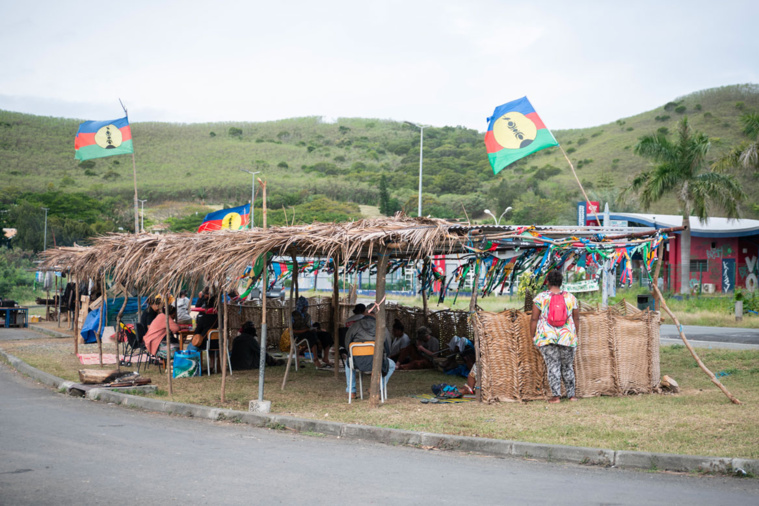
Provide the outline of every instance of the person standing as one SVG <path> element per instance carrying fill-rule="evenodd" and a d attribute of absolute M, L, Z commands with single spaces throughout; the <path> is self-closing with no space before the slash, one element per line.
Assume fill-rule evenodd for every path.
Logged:
<path fill-rule="evenodd" d="M 176 306 L 177 310 L 177 323 L 182 324 L 192 324 L 192 318 L 190 314 L 190 306 L 191 302 L 187 295 L 187 290 L 181 290 L 179 296 Z"/>
<path fill-rule="evenodd" d="M 552 396 L 548 403 L 559 403 L 561 395 L 561 383 L 563 378 L 567 398 L 571 401 L 576 401 L 575 390 L 575 378 L 573 364 L 578 338 L 579 311 L 577 299 L 571 294 L 561 289 L 563 280 L 560 270 L 552 270 L 546 277 L 548 289 L 534 298 L 531 322 L 531 333 L 534 337 L 534 343 L 538 348 L 546 364 L 548 380 Z"/>

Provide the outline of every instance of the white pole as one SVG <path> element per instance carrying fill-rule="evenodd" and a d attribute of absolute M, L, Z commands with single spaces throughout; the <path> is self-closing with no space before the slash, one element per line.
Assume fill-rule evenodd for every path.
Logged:
<path fill-rule="evenodd" d="M 144 232 L 144 202 L 148 201 L 146 200 L 148 199 L 141 200 L 140 198 L 139 202 L 141 203 L 141 232 Z"/>
<path fill-rule="evenodd" d="M 255 175 L 261 173 L 261 171 L 252 172 L 245 169 L 238 169 L 241 171 L 246 172 L 252 175 L 252 183 L 250 207 L 250 213 L 251 217 L 249 225 L 249 228 L 252 229 L 254 225 L 254 206 L 255 184 Z"/>
<path fill-rule="evenodd" d="M 418 202 L 418 217 L 422 217 L 422 190 L 423 168 L 423 134 L 424 126 L 420 126 L 420 154 L 419 177 Z"/>
<path fill-rule="evenodd" d="M 46 250 L 46 244 L 47 224 L 47 215 L 49 208 L 41 208 L 45 211 L 44 230 L 43 250 L 43 251 Z"/>

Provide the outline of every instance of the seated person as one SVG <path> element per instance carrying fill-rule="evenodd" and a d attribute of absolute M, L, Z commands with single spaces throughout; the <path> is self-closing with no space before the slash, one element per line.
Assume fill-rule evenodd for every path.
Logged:
<path fill-rule="evenodd" d="M 144 342 L 148 351 L 151 355 L 155 355 L 158 352 L 159 346 L 166 336 L 166 319 L 163 312 L 159 312 L 150 324 L 144 337 Z M 169 306 L 169 329 L 173 332 L 179 332 L 179 327 L 175 320 L 176 316 L 176 308 L 173 306 Z"/>
<path fill-rule="evenodd" d="M 196 304 L 196 308 L 206 308 L 210 297 L 210 289 L 207 285 L 198 294 Z"/>
<path fill-rule="evenodd" d="M 392 337 L 390 347 L 389 357 L 397 362 L 402 350 L 410 345 L 411 341 L 408 335 L 404 331 L 404 327 L 401 321 L 397 319 L 395 319 L 392 329 Z"/>
<path fill-rule="evenodd" d="M 313 331 L 316 335 L 320 346 L 323 352 L 323 358 L 325 366 L 330 366 L 329 359 L 329 354 L 332 348 L 334 340 L 331 334 L 321 329 L 321 326 L 319 322 L 315 322 L 313 325 Z"/>
<path fill-rule="evenodd" d="M 186 325 L 192 323 L 192 318 L 189 311 L 191 302 L 187 295 L 187 290 L 182 290 L 179 294 L 176 305 L 177 309 L 177 323 Z"/>
<path fill-rule="evenodd" d="M 230 362 L 234 370 L 243 370 L 258 369 L 260 366 L 260 344 L 256 337 L 257 333 L 256 329 L 253 323 L 249 321 L 243 324 L 239 331 L 239 335 L 234 338 L 231 353 Z M 267 366 L 281 365 L 281 361 L 279 361 L 267 353 L 265 361 Z"/>
<path fill-rule="evenodd" d="M 324 363 L 319 359 L 318 350 L 319 337 L 316 332 L 312 329 L 310 316 L 307 312 L 308 302 L 301 296 L 296 304 L 296 309 L 292 313 L 292 325 L 295 343 L 306 338 L 308 344 L 308 348 L 312 354 L 313 360 L 315 367 L 319 368 L 330 365 L 325 352 Z M 305 302 L 305 306 L 301 301 L 301 298 Z"/>
<path fill-rule="evenodd" d="M 192 338 L 192 342 L 187 348 L 188 351 L 197 351 L 204 347 L 207 335 L 210 330 L 218 328 L 218 315 L 215 307 L 216 297 L 210 296 L 205 308 L 200 311 L 196 319 L 195 333 Z M 218 341 L 213 343 L 214 349 L 218 348 Z"/>
<path fill-rule="evenodd" d="M 354 321 L 347 333 L 345 339 L 345 348 L 349 351 L 351 343 L 358 342 L 375 341 L 376 331 L 376 320 L 374 316 L 370 314 L 366 314 Z M 389 332 L 385 328 L 385 337 L 383 354 L 382 373 L 385 388 L 396 367 L 394 361 L 388 358 L 390 337 Z M 359 356 L 354 358 L 355 373 L 360 375 L 359 371 L 368 372 L 372 371 L 373 361 L 373 356 Z M 354 399 L 356 396 L 356 388 L 357 378 L 353 377 L 351 386 L 350 370 L 346 367 L 346 392 L 350 392 Z"/>
<path fill-rule="evenodd" d="M 401 363 L 398 367 L 399 370 L 407 370 L 433 368 L 434 364 L 433 359 L 440 350 L 439 340 L 431 335 L 430 330 L 426 327 L 420 327 L 417 331 L 417 336 L 416 343 L 404 349 L 400 354 L 399 359 Z"/>
<path fill-rule="evenodd" d="M 347 332 L 351 325 L 363 317 L 366 311 L 366 307 L 363 303 L 359 303 L 354 306 L 353 315 L 349 317 L 346 321 L 344 326 L 339 328 L 339 332 L 338 337 L 340 343 L 344 343 Z M 346 349 L 340 345 L 340 351 L 341 355 L 344 361 L 347 360 L 348 353 Z"/>
<path fill-rule="evenodd" d="M 467 383 L 462 387 L 461 392 L 465 394 L 475 394 L 476 384 L 477 366 L 475 362 L 472 366 L 468 376 L 467 377 Z"/>
<path fill-rule="evenodd" d="M 150 297 L 147 301 L 148 307 L 146 311 L 142 312 L 139 323 L 146 329 L 148 329 L 155 318 L 163 308 L 163 304 L 162 300 L 160 296 Z"/>

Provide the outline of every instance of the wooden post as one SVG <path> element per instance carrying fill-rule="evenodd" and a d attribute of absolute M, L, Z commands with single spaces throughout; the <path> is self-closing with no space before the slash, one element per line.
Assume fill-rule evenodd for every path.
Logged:
<path fill-rule="evenodd" d="M 481 387 L 482 367 L 480 362 L 481 354 L 479 339 L 479 333 L 477 327 L 473 321 L 473 315 L 475 314 L 477 301 L 480 259 L 477 257 L 472 287 L 472 293 L 469 306 L 470 321 L 472 321 L 472 325 L 477 368 L 476 379 L 476 387 L 475 389 L 477 402 L 482 402 L 482 391 Z"/>
<path fill-rule="evenodd" d="M 339 312 L 340 307 L 339 288 L 338 259 L 337 257 L 333 258 L 334 264 L 333 289 L 333 351 L 333 359 L 334 375 L 335 379 L 338 379 L 339 365 Z"/>
<path fill-rule="evenodd" d="M 74 325 L 74 347 L 75 355 L 78 355 L 78 337 L 79 331 L 78 324 L 79 320 L 80 302 L 80 281 L 77 276 L 75 284 L 75 298 Z"/>
<path fill-rule="evenodd" d="M 370 405 L 375 408 L 380 406 L 380 382 L 382 379 L 382 367 L 384 355 L 384 349 L 386 326 L 386 317 L 385 290 L 387 269 L 389 257 L 388 251 L 386 247 L 382 246 L 378 255 L 376 282 L 376 303 L 379 305 L 376 317 L 375 348 L 372 365 L 370 396 Z"/>
<path fill-rule="evenodd" d="M 428 298 L 427 291 L 424 287 L 424 278 L 421 283 L 422 287 L 422 293 L 423 311 L 424 315 L 423 316 L 424 326 L 429 326 L 429 317 Z M 424 260 L 424 265 L 421 272 L 427 272 L 427 269 L 430 268 L 430 262 L 429 258 Z"/>
<path fill-rule="evenodd" d="M 298 371 L 298 362 L 297 351 L 295 348 L 295 342 L 292 324 L 292 313 L 294 306 L 294 300 L 295 288 L 297 285 L 297 258 L 295 254 L 292 255 L 293 263 L 293 278 L 291 282 L 290 293 L 290 300 L 288 305 L 289 309 L 289 313 L 286 317 L 288 324 L 288 332 L 290 339 L 290 350 L 281 388 L 281 391 L 285 389 L 286 384 L 288 377 L 291 364 L 294 356 L 295 356 L 296 371 Z"/>
<path fill-rule="evenodd" d="M 222 292 L 223 315 L 223 324 L 222 326 L 223 330 L 222 339 L 219 346 L 221 355 L 222 374 L 221 389 L 221 402 L 225 403 L 226 370 L 227 365 L 226 360 L 227 346 L 228 324 L 228 305 L 226 301 L 226 293 Z"/>
<path fill-rule="evenodd" d="M 59 291 L 58 276 L 54 275 L 55 286 L 54 303 L 56 306 L 56 311 L 57 327 L 60 328 L 61 312 L 60 313 L 61 305 L 61 299 Z"/>
<path fill-rule="evenodd" d="M 96 333 L 97 340 L 99 349 L 99 359 L 101 368 L 103 367 L 102 354 L 102 338 L 105 310 L 106 310 L 107 296 L 107 291 L 105 281 L 105 273 L 103 273 L 102 278 L 102 288 L 101 295 L 100 316 L 98 326 Z"/>
<path fill-rule="evenodd" d="M 120 328 L 121 319 L 124 311 L 127 304 L 128 298 L 128 290 L 125 285 L 124 292 L 124 301 L 117 316 L 116 323 L 116 334 L 115 345 L 116 351 L 117 369 L 120 370 L 121 361 L 119 353 L 119 339 L 118 339 Z"/>
<path fill-rule="evenodd" d="M 262 306 L 260 346 L 259 376 L 258 401 L 263 403 L 264 397 L 265 362 L 267 347 L 267 316 L 266 312 L 267 292 L 267 273 L 268 265 L 267 258 L 268 252 L 263 252 L 262 287 Z M 266 217 L 265 197 L 264 198 L 264 226 Z"/>
<path fill-rule="evenodd" d="M 684 334 L 682 326 L 679 321 L 668 307 L 664 298 L 659 290 L 656 282 L 662 261 L 663 247 L 663 242 L 661 242 L 658 251 L 658 259 L 655 271 L 654 281 L 651 285 L 652 292 L 659 300 L 661 306 L 669 315 L 678 329 L 681 338 L 684 344 L 692 356 L 696 361 L 698 365 L 710 379 L 728 398 L 734 404 L 742 405 L 742 402 L 732 395 L 726 388 L 705 365 L 698 356 Z"/>
<path fill-rule="evenodd" d="M 166 366 L 169 396 L 173 396 L 172 368 L 170 334 L 170 327 L 169 322 L 170 318 L 169 314 L 168 293 L 168 289 L 167 292 L 163 294 L 164 300 L 165 323 L 166 329 Z"/>

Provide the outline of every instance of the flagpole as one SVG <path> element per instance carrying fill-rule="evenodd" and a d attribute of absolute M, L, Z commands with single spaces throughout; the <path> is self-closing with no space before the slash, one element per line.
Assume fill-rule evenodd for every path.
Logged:
<path fill-rule="evenodd" d="M 139 221 L 138 212 L 138 195 L 137 186 L 136 163 L 134 149 L 132 151 L 133 170 L 134 192 L 134 221 L 135 225 L 134 229 L 136 234 L 140 233 Z M 123 109 L 128 123 L 128 113 L 126 108 L 123 103 L 119 97 L 119 101 Z"/>
<path fill-rule="evenodd" d="M 574 167 L 572 163 L 567 154 L 561 145 L 561 144 L 556 143 L 567 161 L 578 184 L 582 193 L 585 198 L 588 211 L 590 208 L 590 202 L 588 197 L 577 175 Z M 598 211 L 596 209 L 595 218 L 599 227 L 602 226 L 598 217 Z"/>

